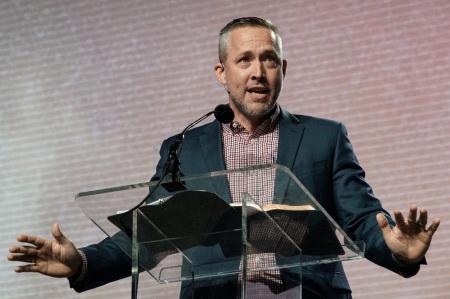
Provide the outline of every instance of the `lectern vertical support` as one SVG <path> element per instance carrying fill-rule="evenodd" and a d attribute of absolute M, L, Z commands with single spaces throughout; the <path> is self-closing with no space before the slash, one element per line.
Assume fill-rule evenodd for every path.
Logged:
<path fill-rule="evenodd" d="M 247 276 L 248 272 L 247 265 L 248 260 L 247 257 L 247 244 L 248 246 L 247 238 L 248 234 L 247 227 L 247 206 L 248 194 L 243 192 L 242 197 L 243 197 L 242 202 L 242 218 L 241 216 L 242 222 L 242 231 L 241 235 L 242 241 L 242 252 L 241 256 L 242 272 L 241 271 L 242 279 L 241 290 L 242 294 L 241 298 L 247 298 Z"/>
<path fill-rule="evenodd" d="M 138 226 L 137 224 L 138 220 L 138 211 L 137 209 L 133 211 L 132 234 L 132 272 L 132 291 L 131 298 L 133 299 L 137 299 L 138 290 L 139 270 L 139 245 L 137 240 Z"/>

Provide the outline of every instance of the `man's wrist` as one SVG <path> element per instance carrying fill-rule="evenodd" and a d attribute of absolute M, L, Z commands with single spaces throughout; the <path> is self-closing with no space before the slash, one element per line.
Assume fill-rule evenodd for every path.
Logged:
<path fill-rule="evenodd" d="M 417 264 L 417 262 L 408 262 L 401 259 L 397 257 L 396 256 L 395 254 L 391 253 L 392 258 L 393 260 L 397 265 L 405 267 L 410 266 Z"/>
<path fill-rule="evenodd" d="M 79 255 L 80 253 L 81 261 L 81 266 L 77 273 L 74 276 L 70 277 L 71 280 L 75 282 L 81 282 L 85 279 L 87 270 L 87 259 L 83 251 L 79 250 L 78 251 Z"/>

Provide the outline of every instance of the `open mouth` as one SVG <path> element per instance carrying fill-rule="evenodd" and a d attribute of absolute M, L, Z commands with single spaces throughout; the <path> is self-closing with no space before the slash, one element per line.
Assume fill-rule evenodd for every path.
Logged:
<path fill-rule="evenodd" d="M 269 90 L 265 88 L 249 88 L 248 91 L 250 93 L 262 95 L 265 95 L 269 93 Z"/>

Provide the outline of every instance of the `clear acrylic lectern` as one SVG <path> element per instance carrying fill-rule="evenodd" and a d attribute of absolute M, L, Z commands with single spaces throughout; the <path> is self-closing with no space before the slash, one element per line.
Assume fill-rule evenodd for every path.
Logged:
<path fill-rule="evenodd" d="M 79 193 L 76 197 L 76 203 L 97 226 L 117 243 L 132 259 L 132 298 L 137 298 L 139 272 L 148 272 L 151 278 L 162 284 L 181 281 L 181 298 L 201 298 L 203 292 L 222 290 L 215 285 L 230 285 L 226 288 L 228 295 L 221 291 L 214 298 L 290 298 L 301 298 L 302 267 L 309 265 L 364 258 L 364 244 L 353 242 L 312 196 L 295 176 L 285 166 L 270 164 L 234 170 L 216 172 L 199 175 L 182 177 L 183 190 L 169 192 L 155 182 L 137 184 Z M 153 189 L 155 189 L 146 204 L 134 209 Z M 272 277 L 287 277 L 289 283 L 278 284 Z"/>

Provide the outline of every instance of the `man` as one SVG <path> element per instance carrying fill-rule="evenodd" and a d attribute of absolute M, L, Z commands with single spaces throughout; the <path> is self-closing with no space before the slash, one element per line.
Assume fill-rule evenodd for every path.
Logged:
<path fill-rule="evenodd" d="M 374 197 L 354 154 L 343 125 L 333 121 L 291 114 L 277 104 L 288 64 L 282 57 L 282 41 L 277 28 L 269 21 L 253 17 L 234 20 L 221 29 L 219 44 L 219 62 L 213 66 L 218 80 L 228 92 L 229 105 L 236 115 L 231 125 L 223 125 L 216 121 L 187 132 L 180 159 L 184 174 L 189 175 L 243 167 L 255 164 L 278 163 L 289 167 L 311 193 L 346 232 L 351 238 L 366 242 L 366 257 L 373 262 L 406 277 L 415 275 L 418 271 L 440 222 L 438 218 L 427 228 L 427 211 L 412 205 L 406 219 L 400 211 L 395 211 L 396 224 L 382 208 L 380 202 Z M 53 241 L 26 235 L 18 235 L 18 241 L 30 243 L 35 246 L 11 246 L 8 260 L 30 263 L 15 268 L 15 272 L 36 272 L 55 277 L 69 277 L 71 285 L 78 291 L 84 291 L 130 275 L 130 260 L 111 239 L 78 250 L 61 232 L 56 224 L 52 227 Z M 303 280 L 303 298 L 351 298 L 351 291 L 340 263 L 306 267 L 302 270 Z M 190 299 L 193 291 L 197 298 L 235 298 L 239 282 L 234 278 L 215 281 L 202 281 L 194 287 L 188 283 L 183 284 L 180 297 Z M 170 138 L 163 143 L 154 181 L 161 176 L 169 147 L 174 139 Z M 281 277 L 282 292 L 286 291 L 290 275 L 290 271 L 273 274 Z M 127 242 L 123 235 L 118 235 L 116 241 Z M 231 182 L 231 200 L 236 200 Z"/>

